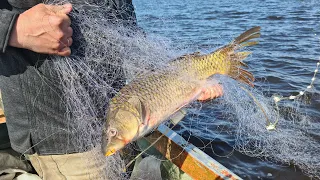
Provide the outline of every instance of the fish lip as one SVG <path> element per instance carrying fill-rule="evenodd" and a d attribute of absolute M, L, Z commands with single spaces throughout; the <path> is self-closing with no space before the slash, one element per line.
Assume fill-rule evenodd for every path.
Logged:
<path fill-rule="evenodd" d="M 106 131 L 103 131 L 102 136 L 102 146 L 101 144 L 102 153 L 106 156 L 110 156 L 116 153 L 119 149 L 117 149 L 114 147 L 110 146 L 110 140 L 108 135 L 107 137 L 107 133 L 104 132 Z"/>
<path fill-rule="evenodd" d="M 115 154 L 116 151 L 113 149 L 109 149 L 111 150 L 106 151 L 104 155 L 107 156 L 113 156 L 111 155 Z"/>
<path fill-rule="evenodd" d="M 108 140 L 104 138 L 102 141 L 102 153 L 106 156 L 110 156 L 114 154 L 115 154 L 116 150 L 113 148 L 109 148 L 108 145 L 109 144 Z"/>

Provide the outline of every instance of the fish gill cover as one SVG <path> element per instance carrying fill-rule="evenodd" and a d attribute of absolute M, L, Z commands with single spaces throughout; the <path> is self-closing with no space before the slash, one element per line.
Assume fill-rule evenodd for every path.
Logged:
<path fill-rule="evenodd" d="M 60 130 L 74 133 L 67 142 L 79 147 L 79 152 L 91 149 L 91 156 L 82 157 L 85 164 L 99 166 L 104 163 L 104 169 L 101 169 L 101 179 L 125 179 L 129 178 L 124 171 L 126 162 L 117 154 L 105 158 L 101 151 L 101 142 L 102 128 L 106 118 L 106 110 L 111 97 L 119 92 L 122 85 L 137 77 L 156 69 L 168 68 L 168 62 L 182 54 L 185 50 L 171 44 L 169 40 L 155 35 L 145 33 L 136 27 L 128 26 L 132 21 L 119 20 L 115 21 L 114 17 L 125 15 L 126 12 L 113 11 L 110 4 L 88 2 L 67 1 L 73 3 L 73 11 L 71 12 L 74 44 L 71 57 L 51 56 L 49 60 L 44 62 L 43 66 L 49 66 L 48 70 L 53 74 L 57 74 L 56 79 L 52 79 L 62 91 L 61 98 L 68 109 L 64 116 L 69 128 Z M 291 102 L 280 102 L 278 112 L 274 100 L 263 93 L 261 89 L 248 87 L 226 77 L 216 76 L 213 78 L 223 85 L 224 93 L 223 97 L 212 102 L 195 102 L 188 106 L 189 113 L 188 118 L 181 121 L 178 131 L 209 140 L 214 140 L 218 134 L 231 134 L 234 138 L 231 143 L 234 149 L 247 155 L 286 165 L 295 164 L 311 177 L 320 178 L 320 146 L 319 139 L 314 138 L 313 134 L 319 133 L 320 125 L 305 114 L 300 107 L 304 105 L 298 100 Z M 273 123 L 279 119 L 275 129 L 271 131 L 266 128 L 267 122 Z M 47 4 L 62 4 L 68 2 L 63 0 L 46 1 Z M 232 126 L 227 126 L 220 121 L 220 125 L 215 124 L 219 118 L 226 122 L 232 122 Z M 35 147 L 48 138 L 44 136 L 42 141 L 38 142 Z M 218 47 L 212 47 L 213 51 Z"/>

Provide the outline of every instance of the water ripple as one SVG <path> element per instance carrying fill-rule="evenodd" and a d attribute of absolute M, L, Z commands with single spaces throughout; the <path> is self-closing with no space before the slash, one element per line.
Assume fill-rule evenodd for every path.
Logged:
<path fill-rule="evenodd" d="M 271 96 L 274 93 L 280 93 L 286 95 L 296 94 L 307 86 L 310 82 L 318 59 L 320 55 L 320 13 L 319 9 L 320 1 L 310 0 L 303 1 L 281 0 L 264 0 L 258 1 L 254 0 L 230 1 L 206 1 L 197 0 L 189 1 L 180 0 L 172 1 L 140 0 L 134 2 L 137 12 L 137 16 L 140 26 L 144 28 L 147 32 L 154 32 L 170 39 L 173 39 L 173 43 L 180 47 L 189 47 L 188 51 L 202 50 L 209 52 L 217 47 L 222 45 L 229 41 L 243 31 L 257 25 L 261 26 L 261 31 L 262 35 L 258 46 L 252 48 L 253 54 L 247 61 L 257 80 L 256 85 L 265 88 Z M 218 160 L 246 179 L 257 179 L 257 177 L 265 179 L 306 179 L 305 176 L 291 168 L 283 167 L 279 166 L 253 158 L 251 158 L 235 152 L 234 155 L 228 158 L 223 158 L 215 156 Z M 319 80 L 317 80 L 310 96 L 310 104 L 305 106 L 305 111 L 312 115 L 316 119 L 320 119 L 320 110 Z M 232 143 L 230 135 L 222 135 L 217 132 L 217 139 L 213 142 L 217 152 L 222 153 L 229 150 L 228 144 Z M 216 124 L 215 129 L 222 126 L 233 126 L 230 124 Z M 268 172 L 272 174 L 272 178 L 267 176 Z M 206 152 L 210 154 L 215 154 L 212 152 Z"/>

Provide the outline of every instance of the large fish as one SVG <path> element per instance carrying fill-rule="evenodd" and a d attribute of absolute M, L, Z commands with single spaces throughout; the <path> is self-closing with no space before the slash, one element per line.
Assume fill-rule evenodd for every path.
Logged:
<path fill-rule="evenodd" d="M 149 74 L 137 78 L 127 85 L 123 87 L 117 95 L 111 100 L 107 114 L 107 121 L 103 131 L 102 148 L 105 155 L 110 156 L 131 142 L 145 135 L 178 111 L 183 107 L 196 99 L 207 86 L 209 82 L 208 78 L 215 74 L 220 74 L 227 75 L 248 85 L 253 86 L 254 77 L 251 73 L 241 68 L 242 66 L 247 67 L 247 65 L 242 62 L 251 52 L 237 52 L 240 48 L 257 44 L 257 41 L 247 41 L 249 40 L 260 37 L 260 27 L 255 27 L 240 35 L 229 44 L 209 54 L 203 55 L 196 53 L 182 56 L 169 63 L 169 68 L 151 72 Z"/>

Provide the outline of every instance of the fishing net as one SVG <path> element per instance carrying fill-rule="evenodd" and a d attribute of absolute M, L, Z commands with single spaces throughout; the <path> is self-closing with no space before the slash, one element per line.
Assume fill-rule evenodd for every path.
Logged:
<path fill-rule="evenodd" d="M 79 132 L 68 140 L 82 151 L 90 150 L 92 154 L 82 158 L 85 163 L 106 164 L 101 171 L 101 179 L 125 179 L 129 177 L 124 171 L 126 162 L 118 154 L 105 158 L 101 151 L 101 137 L 102 127 L 106 118 L 106 109 L 111 97 L 118 93 L 121 87 L 136 77 L 156 69 L 167 68 L 168 62 L 182 54 L 186 50 L 175 48 L 170 45 L 170 40 L 146 34 L 140 29 L 132 25 L 133 21 L 129 19 L 123 21 L 115 17 L 125 17 L 127 8 L 120 4 L 89 2 L 72 2 L 73 10 L 71 14 L 74 33 L 74 46 L 71 57 L 61 57 L 53 56 L 44 64 L 49 63 L 53 74 L 58 74 L 52 81 L 56 81 L 62 91 L 61 96 L 68 110 L 64 116 L 70 127 L 64 131 Z M 320 177 L 319 137 L 319 125 L 314 118 L 307 116 L 303 109 L 302 97 L 290 102 L 281 101 L 277 107 L 272 97 L 258 88 L 249 88 L 225 77 L 216 76 L 215 80 L 223 84 L 224 96 L 212 102 L 196 102 L 189 106 L 189 117 L 180 122 L 178 131 L 182 134 L 188 134 L 203 139 L 214 140 L 216 136 L 225 134 L 232 135 L 233 139 L 228 142 L 234 149 L 247 155 L 260 158 L 277 163 L 296 165 L 311 177 Z M 278 122 L 274 130 L 267 130 L 268 122 L 274 123 L 278 118 Z M 46 4 L 63 4 L 67 1 L 50 1 Z M 112 10 L 113 5 L 120 6 L 119 11 Z"/>
<path fill-rule="evenodd" d="M 137 74 L 141 75 L 154 69 L 159 69 L 167 66 L 167 62 L 175 57 L 174 52 L 169 50 L 167 40 L 148 36 L 136 26 L 133 18 L 128 14 L 132 7 L 120 1 L 117 3 L 112 1 L 102 2 L 77 2 L 68 1 L 72 3 L 73 9 L 70 15 L 72 21 L 73 37 L 72 55 L 68 57 L 51 56 L 40 66 L 45 67 L 46 71 L 43 77 L 44 81 L 49 80 L 60 92 L 61 103 L 65 105 L 67 111 L 62 115 L 68 127 L 57 127 L 57 132 L 66 131 L 69 135 L 65 142 L 72 147 L 77 147 L 78 152 L 90 151 L 82 157 L 83 164 L 87 164 L 88 168 L 93 167 L 100 171 L 101 177 L 98 179 L 127 179 L 128 176 L 125 170 L 125 163 L 119 154 L 106 158 L 103 154 L 101 150 L 102 129 L 106 119 L 106 110 L 111 97 L 113 97 L 126 82 L 130 82 Z M 38 146 L 44 143 L 49 139 L 55 136 L 55 133 L 41 137 L 41 141 L 35 143 L 34 146 Z M 53 1 L 45 1 L 46 4 L 62 5 L 68 2 L 66 1 Z M 43 126 L 40 119 L 38 125 Z M 64 152 L 69 152 L 66 148 Z"/>
<path fill-rule="evenodd" d="M 224 95 L 217 102 L 204 105 L 200 108 L 203 113 L 197 113 L 198 108 L 192 112 L 188 121 L 181 121 L 183 128 L 179 129 L 181 131 L 187 131 L 200 139 L 214 140 L 222 135 L 230 135 L 235 138 L 226 142 L 235 150 L 252 157 L 261 158 L 266 161 L 270 161 L 279 165 L 291 166 L 296 166 L 302 169 L 302 171 L 312 177 L 319 178 L 320 165 L 318 156 L 320 143 L 318 138 L 320 125 L 317 118 L 308 116 L 304 109 L 300 99 L 292 102 L 282 102 L 278 110 L 273 97 L 268 97 L 260 91 L 246 87 L 246 90 L 229 79 L 221 78 L 224 85 Z M 222 153 L 210 152 L 218 156 L 230 157 L 234 151 L 229 149 L 228 151 Z M 269 123 L 273 123 L 278 121 L 275 129 L 267 129 Z M 206 144 L 201 147 L 205 148 Z"/>

